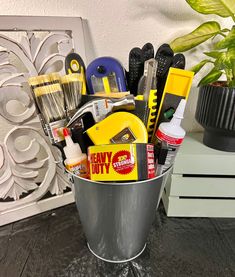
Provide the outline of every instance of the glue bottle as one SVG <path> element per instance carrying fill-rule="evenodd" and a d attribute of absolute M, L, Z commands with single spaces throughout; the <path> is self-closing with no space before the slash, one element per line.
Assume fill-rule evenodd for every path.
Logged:
<path fill-rule="evenodd" d="M 175 158 L 179 148 L 182 143 L 186 133 L 184 129 L 180 126 L 183 116 L 186 104 L 186 100 L 182 99 L 179 104 L 170 122 L 164 122 L 160 124 L 155 134 L 157 141 L 157 143 L 161 143 L 163 141 L 167 143 L 168 151 L 165 163 L 163 166 L 162 170 L 163 172 L 167 170 L 171 165 L 173 165 Z"/>
<path fill-rule="evenodd" d="M 71 172 L 76 175 L 85 178 L 89 177 L 88 176 L 88 168 L 87 155 L 81 151 L 80 145 L 78 143 L 74 143 L 71 137 L 67 128 L 63 129 L 64 138 L 65 136 L 66 146 L 63 148 L 66 158 L 64 162 L 66 168 Z"/>

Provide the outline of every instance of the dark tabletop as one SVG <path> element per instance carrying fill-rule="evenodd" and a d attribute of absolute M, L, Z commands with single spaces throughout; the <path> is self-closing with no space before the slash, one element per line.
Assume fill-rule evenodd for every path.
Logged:
<path fill-rule="evenodd" d="M 146 249 L 143 254 L 132 262 L 120 264 L 111 264 L 99 260 L 91 254 L 87 248 L 85 239 L 79 219 L 75 204 L 67 206 L 8 225 L 0 227 L 0 277 L 37 276 L 43 277 L 58 276 L 82 276 L 87 277 L 100 276 L 123 276 L 127 277 L 136 276 L 164 276 L 168 277 L 177 276 L 211 276 L 216 277 L 235 276 L 235 219 L 182 218 L 167 218 L 162 205 L 159 207 L 148 241 Z"/>

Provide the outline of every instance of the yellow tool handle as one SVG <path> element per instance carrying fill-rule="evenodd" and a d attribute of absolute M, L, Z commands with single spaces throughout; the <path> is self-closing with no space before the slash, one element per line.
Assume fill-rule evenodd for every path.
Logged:
<path fill-rule="evenodd" d="M 104 89 L 104 90 L 107 94 L 111 93 L 111 91 L 109 81 L 107 76 L 102 78 Z"/>
<path fill-rule="evenodd" d="M 157 110 L 157 91 L 155 88 L 154 90 L 150 90 L 148 102 L 149 114 L 147 124 L 147 129 L 149 137 L 149 139 L 151 139 L 154 128 L 155 120 L 156 122 Z"/>
<path fill-rule="evenodd" d="M 80 70 L 82 78 L 82 95 L 86 95 L 87 94 L 86 91 L 86 79 L 84 70 L 83 66 L 80 65 L 77 60 L 73 59 L 74 60 L 71 60 L 70 64 L 70 68 L 68 69 L 68 73 L 71 74 L 75 72 L 79 72 L 79 70 Z"/>
<path fill-rule="evenodd" d="M 171 105 L 174 106 L 175 104 L 175 97 L 178 97 L 179 99 L 183 98 L 187 100 L 190 90 L 192 83 L 194 72 L 186 70 L 175 68 L 170 68 L 169 71 L 164 89 L 161 100 L 159 108 L 157 112 L 157 115 L 153 132 L 153 134 L 155 133 L 160 122 L 158 122 L 161 114 L 164 113 L 163 108 L 165 101 L 169 104 L 172 101 Z M 152 143 L 153 141 L 154 135 L 152 138 Z M 177 107 L 178 106 L 175 107 L 175 111 Z"/>

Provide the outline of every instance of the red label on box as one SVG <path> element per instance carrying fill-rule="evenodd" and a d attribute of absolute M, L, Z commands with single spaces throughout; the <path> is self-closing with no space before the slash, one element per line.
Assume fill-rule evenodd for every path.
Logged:
<path fill-rule="evenodd" d="M 129 174 L 134 168 L 135 164 L 134 159 L 129 151 L 125 150 L 120 150 L 122 151 L 117 152 L 114 156 L 112 160 L 112 164 L 113 168 L 117 173 L 122 174 Z"/>
<path fill-rule="evenodd" d="M 147 154 L 147 167 L 148 175 L 148 179 L 154 178 L 155 176 L 155 172 L 154 155 L 154 147 L 155 146 L 147 144 L 149 145 L 145 146 L 148 148 L 146 150 Z"/>

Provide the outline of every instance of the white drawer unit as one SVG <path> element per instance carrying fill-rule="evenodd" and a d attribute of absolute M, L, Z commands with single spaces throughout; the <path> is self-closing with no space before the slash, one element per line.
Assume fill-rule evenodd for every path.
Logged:
<path fill-rule="evenodd" d="M 189 133 L 186 137 L 179 151 L 174 165 L 173 172 L 166 185 L 162 198 L 167 215 L 173 217 L 235 217 L 235 153 L 219 151 L 210 148 L 202 144 L 202 133 Z"/>

